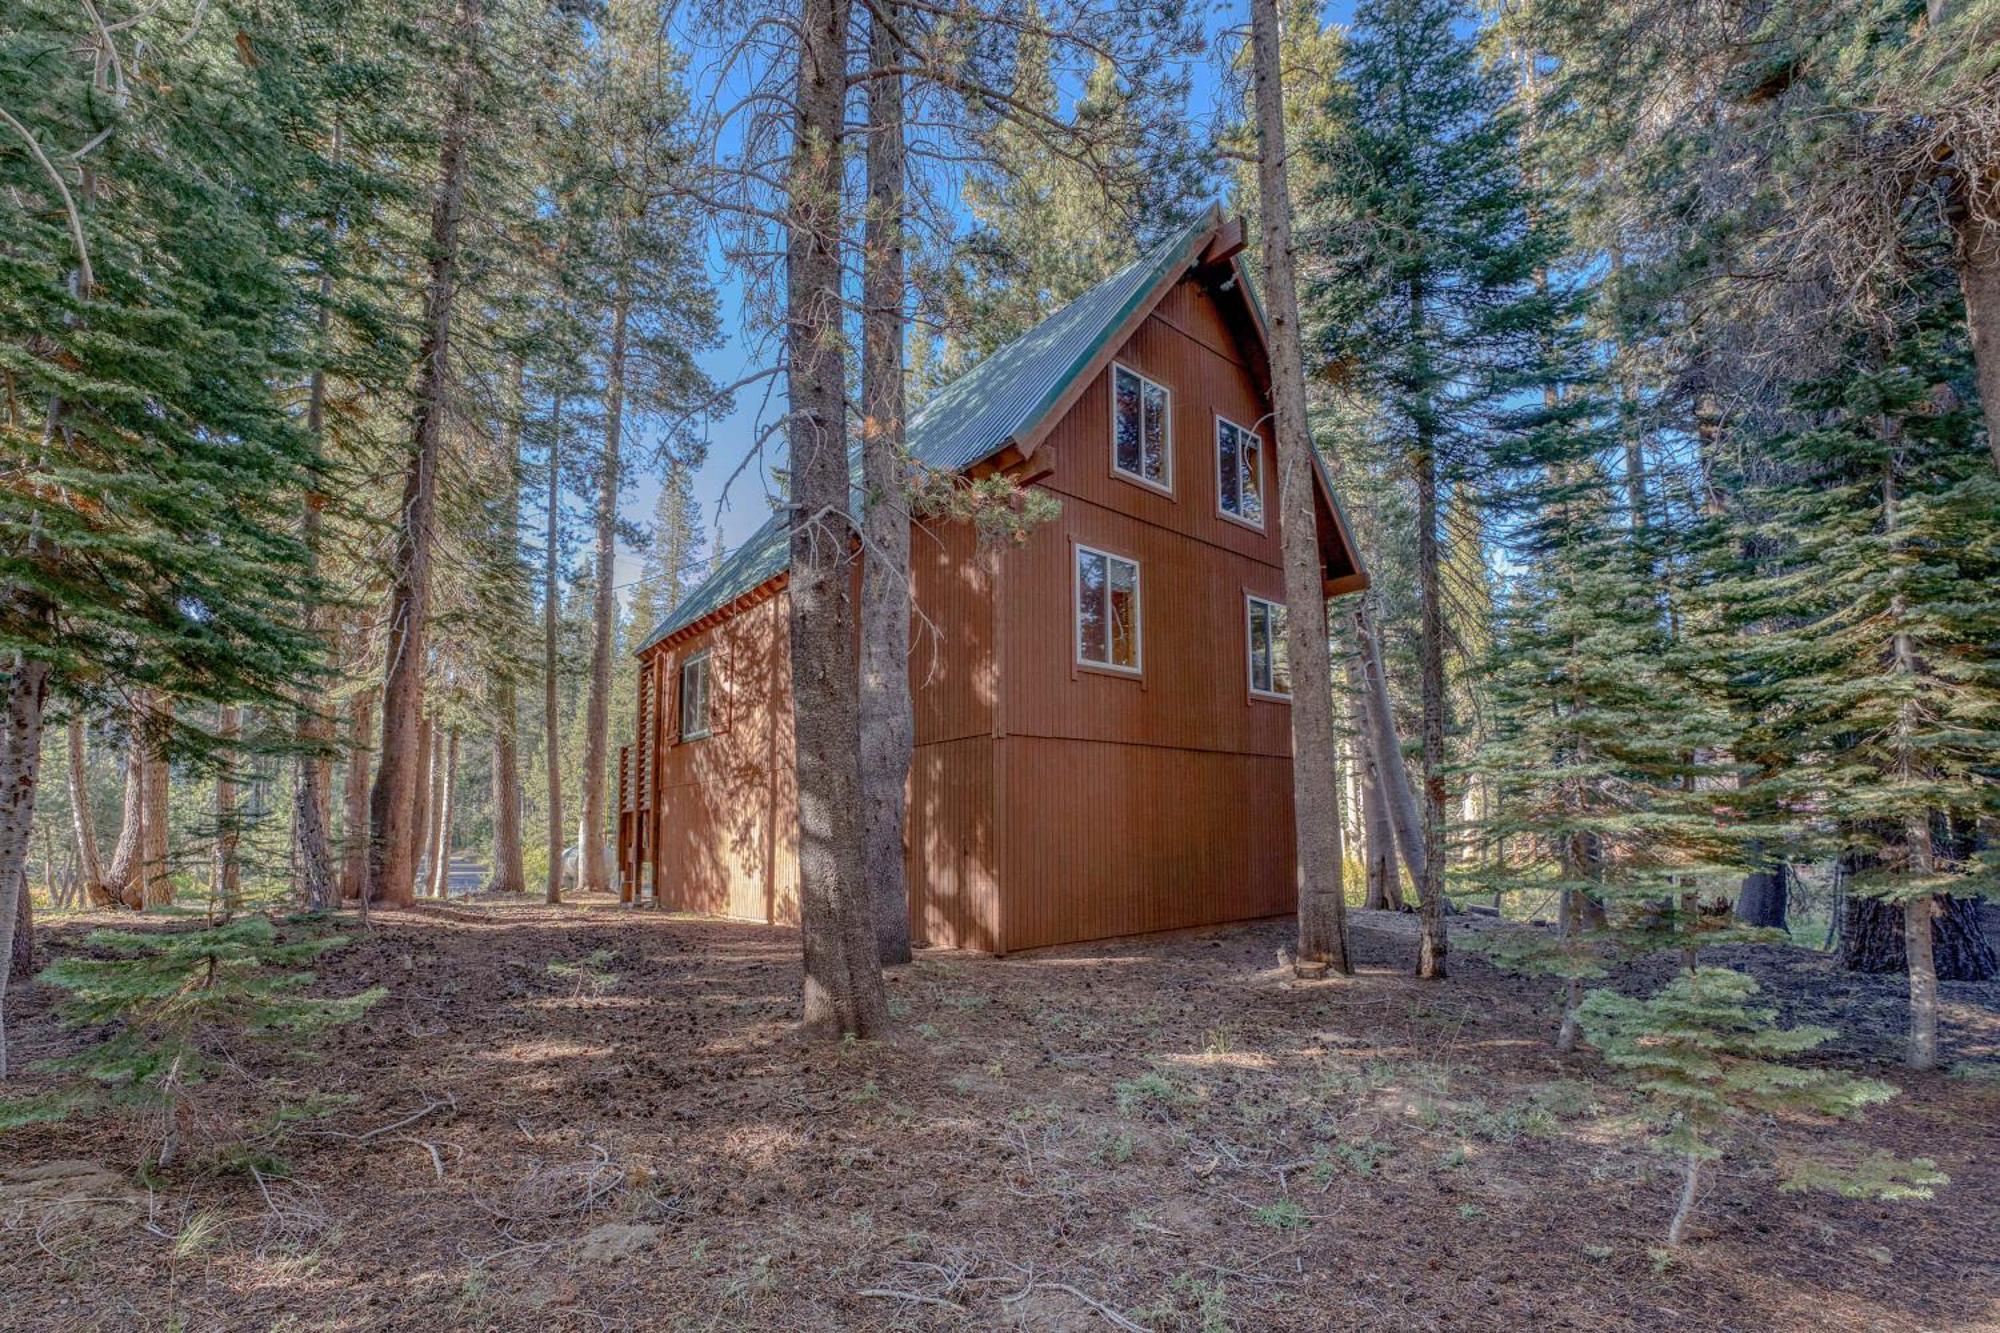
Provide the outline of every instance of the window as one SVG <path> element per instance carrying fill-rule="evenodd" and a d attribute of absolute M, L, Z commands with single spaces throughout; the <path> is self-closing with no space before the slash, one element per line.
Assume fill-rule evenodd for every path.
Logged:
<path fill-rule="evenodd" d="M 1172 485 L 1168 389 L 1121 365 L 1113 365 L 1113 467 L 1118 474 L 1168 492 Z"/>
<path fill-rule="evenodd" d="M 1139 565 L 1134 561 L 1082 546 L 1076 548 L 1076 585 L 1077 661 L 1082 664 L 1135 672 L 1141 670 Z"/>
<path fill-rule="evenodd" d="M 1223 515 L 1262 529 L 1264 522 L 1261 467 L 1263 442 L 1259 436 L 1225 419 L 1217 417 L 1218 482 L 1219 507 Z"/>
<path fill-rule="evenodd" d="M 1285 634 L 1286 608 L 1281 604 L 1252 596 L 1247 598 L 1248 652 L 1250 690 L 1254 694 L 1275 697 L 1290 697 L 1290 684 Z"/>
<path fill-rule="evenodd" d="M 687 741 L 703 738 L 710 734 L 710 703 L 711 699 L 710 652 L 704 651 L 687 658 L 680 666 L 679 740 Z"/>

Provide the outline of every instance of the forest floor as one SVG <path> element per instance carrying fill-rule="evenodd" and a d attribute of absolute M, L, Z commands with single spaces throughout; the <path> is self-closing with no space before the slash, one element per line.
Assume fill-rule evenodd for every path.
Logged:
<path fill-rule="evenodd" d="M 242 1123 L 278 1088 L 347 1098 L 329 1118 L 296 1121 L 232 1169 L 194 1159 L 152 1179 L 135 1173 L 153 1126 L 103 1118 L 0 1135 L 0 1325 L 10 1330 L 1102 1330 L 1955 1330 L 2000 1328 L 2000 986 L 1944 985 L 1947 1075 L 1905 1077 L 1891 1066 L 1901 1022 L 1901 978 L 1847 977 L 1809 951 L 1767 947 L 1735 953 L 1803 1018 L 1852 1029 L 1830 1057 L 1898 1081 L 1904 1093 L 1861 1124 L 1771 1123 L 1709 1182 L 1688 1244 L 1669 1261 L 1656 1250 L 1677 1188 L 1673 1164 L 1646 1150 L 1629 1099 L 1594 1055 L 1551 1050 L 1551 991 L 1455 954 L 1448 984 L 1412 982 L 1409 920 L 1364 912 L 1352 925 L 1359 976 L 1303 983 L 1277 964 L 1289 921 L 1071 947 L 1000 959 L 931 951 L 891 977 L 896 1032 L 884 1042 L 810 1045 L 796 1035 L 797 937 L 792 931 L 631 912 L 588 898 L 561 910 L 475 899 L 385 915 L 321 965 L 317 993 L 346 994 L 383 981 L 390 996 L 309 1058 L 261 1046 L 210 1087 L 202 1124 Z M 1885 1204 L 1777 1192 L 1771 1159 L 1851 1140 L 1936 1161 L 1953 1181 L 1932 1200 Z M 75 1048 L 42 985 L 8 999 L 22 1064 Z M 88 916 L 45 932 L 52 951 L 82 948 Z"/>

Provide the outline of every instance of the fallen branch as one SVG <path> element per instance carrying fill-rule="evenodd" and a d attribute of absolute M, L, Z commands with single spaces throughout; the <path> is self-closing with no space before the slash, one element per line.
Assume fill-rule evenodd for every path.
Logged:
<path fill-rule="evenodd" d="M 1065 1293 L 1084 1303 L 1117 1327 L 1133 1333 L 1150 1333 L 1144 1327 L 1131 1321 L 1115 1310 L 1075 1287 L 1065 1283 L 1036 1280 L 1031 1276 L 1026 1285 L 1018 1292 L 1000 1297 L 1002 1303 L 1009 1304 L 1025 1299 L 1039 1286 Z"/>
<path fill-rule="evenodd" d="M 364 1144 L 382 1136 L 415 1123 L 441 1109 L 456 1109 L 455 1097 L 448 1092 L 442 1099 L 434 1099 L 418 1110 L 397 1120 L 364 1132 L 323 1129 L 297 1131 L 305 1136 L 347 1139 L 357 1144 Z"/>
<path fill-rule="evenodd" d="M 948 1299 L 892 1289 L 880 1288 L 860 1289 L 856 1294 L 861 1297 L 881 1299 L 891 1299 L 946 1308 L 965 1314 L 965 1308 L 957 1302 Z"/>

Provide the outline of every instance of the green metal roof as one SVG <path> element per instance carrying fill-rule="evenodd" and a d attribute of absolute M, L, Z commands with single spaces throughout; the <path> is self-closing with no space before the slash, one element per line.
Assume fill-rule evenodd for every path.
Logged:
<path fill-rule="evenodd" d="M 936 394 L 909 423 L 906 443 L 913 458 L 938 470 L 961 471 L 980 463 L 1041 423 L 1103 346 L 1168 275 L 1194 261 L 1193 247 L 1214 228 L 1220 216 L 1212 207 L 1194 222 L 998 350 Z M 644 639 L 640 652 L 760 586 L 786 568 L 790 546 L 782 513 L 769 520 L 729 556 Z"/>

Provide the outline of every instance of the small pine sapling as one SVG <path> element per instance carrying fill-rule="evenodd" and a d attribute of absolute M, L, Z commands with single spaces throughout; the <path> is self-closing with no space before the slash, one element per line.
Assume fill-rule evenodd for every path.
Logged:
<path fill-rule="evenodd" d="M 1780 1027 L 1775 1006 L 1760 999 L 1761 989 L 1751 977 L 1731 969 L 1702 967 L 1680 974 L 1650 998 L 1633 998 L 1600 988 L 1587 995 L 1577 1015 L 1587 1037 L 1610 1064 L 1628 1074 L 1647 1103 L 1648 1119 L 1665 1130 L 1660 1145 L 1683 1159 L 1683 1189 L 1665 1238 L 1669 1247 L 1680 1244 L 1700 1188 L 1703 1168 L 1733 1146 L 1735 1125 L 1754 1115 L 1793 1113 L 1858 1118 L 1864 1107 L 1893 1098 L 1897 1090 L 1887 1083 L 1792 1063 L 1792 1058 L 1821 1045 L 1836 1035 L 1827 1027 Z M 1932 1186 L 1946 1182 L 1929 1159 L 1902 1162 L 1874 1153 L 1845 1168 L 1814 1161 L 1788 1170 L 1785 1189 L 1828 1188 L 1853 1195 L 1882 1198 L 1928 1197 Z"/>
<path fill-rule="evenodd" d="M 80 1111 L 121 1110 L 160 1115 L 164 1129 L 155 1165 L 167 1168 L 179 1154 L 193 1120 L 194 1090 L 219 1069 L 233 1066 L 232 1050 L 244 1039 L 283 1034 L 296 1042 L 357 1018 L 386 993 L 380 986 L 346 998 L 318 999 L 300 994 L 316 977 L 299 965 L 346 942 L 345 937 L 321 934 L 286 940 L 268 917 L 256 916 L 198 929 L 170 932 L 96 930 L 85 943 L 102 957 L 65 957 L 45 969 L 38 980 L 70 992 L 61 1009 L 66 1027 L 117 1026 L 111 1036 L 73 1055 L 45 1062 L 39 1068 L 65 1079 L 57 1089 L 40 1095 L 0 1102 L 0 1127 L 65 1118 Z"/>

